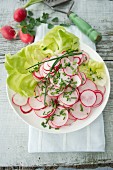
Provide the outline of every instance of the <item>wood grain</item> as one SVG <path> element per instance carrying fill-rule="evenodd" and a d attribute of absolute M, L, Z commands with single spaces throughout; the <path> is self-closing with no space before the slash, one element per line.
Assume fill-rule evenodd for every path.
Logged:
<path fill-rule="evenodd" d="M 73 9 L 76 13 L 87 21 L 93 26 L 101 32 L 103 36 L 103 40 L 97 45 L 97 50 L 104 60 L 105 60 L 110 72 L 111 78 L 111 92 L 110 96 L 109 101 L 103 113 L 104 115 L 105 126 L 106 144 L 106 153 L 50 153 L 48 154 L 46 153 L 28 154 L 27 148 L 28 136 L 28 126 L 18 118 L 11 108 L 9 104 L 8 100 L 6 96 L 6 86 L 5 88 L 6 80 L 6 72 L 4 66 L 0 64 L 0 125 L 0 166 L 2 167 L 11 166 L 18 167 L 22 166 L 27 167 L 52 166 L 67 166 L 96 165 L 108 165 L 113 163 L 113 129 L 113 69 L 113 1 L 103 0 L 102 1 L 98 0 L 76 0 Z M 12 16 L 14 10 L 18 7 L 24 5 L 25 1 L 14 0 L 10 0 L 4 1 L 0 0 L 0 4 L 2 4 L 0 7 L 0 26 L 4 25 L 13 20 Z M 7 41 L 3 39 L 0 34 L 0 54 L 3 55 L 10 52 L 13 54 L 19 50 L 25 45 L 18 40 L 14 41 Z M 51 13 L 53 17 L 55 16 L 59 16 L 61 22 L 66 21 L 64 22 L 69 22 L 68 18 L 64 15 L 59 13 L 54 12 L 44 5 L 42 4 L 32 5 L 31 10 L 35 11 L 34 12 L 36 17 L 40 16 L 44 11 Z"/>

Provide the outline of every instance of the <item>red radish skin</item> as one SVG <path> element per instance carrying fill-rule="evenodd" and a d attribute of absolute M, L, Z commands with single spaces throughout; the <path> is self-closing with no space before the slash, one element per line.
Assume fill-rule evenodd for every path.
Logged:
<path fill-rule="evenodd" d="M 100 90 L 104 95 L 106 92 L 106 87 L 104 86 L 97 86 L 98 90 Z"/>
<path fill-rule="evenodd" d="M 56 109 L 55 110 L 52 106 L 48 106 L 44 108 L 39 110 L 35 110 L 35 114 L 40 117 L 43 118 L 48 118 L 53 115 Z M 46 112 L 45 113 L 45 114 L 42 113 Z M 49 110 L 49 114 L 48 112 Z"/>
<path fill-rule="evenodd" d="M 27 10 L 24 8 L 19 8 L 15 10 L 13 17 L 16 22 L 21 22 L 21 21 L 25 20 L 25 19 L 27 15 Z"/>
<path fill-rule="evenodd" d="M 42 102 L 38 102 L 40 101 L 36 99 L 37 98 L 31 97 L 28 99 L 28 103 L 32 109 L 37 110 L 39 110 L 45 108 L 45 106 Z"/>
<path fill-rule="evenodd" d="M 15 93 L 17 94 L 14 94 L 12 98 L 12 102 L 17 106 L 23 106 L 27 104 L 28 100 L 29 99 L 25 97 L 20 95 L 21 94 Z"/>
<path fill-rule="evenodd" d="M 35 72 L 37 71 L 33 72 L 33 76 L 39 79 L 39 80 L 43 78 L 40 74 L 40 72 Z"/>
<path fill-rule="evenodd" d="M 73 119 L 68 119 L 65 125 L 63 126 L 70 126 L 78 119 L 71 120 Z"/>
<path fill-rule="evenodd" d="M 83 62 L 86 63 L 87 63 L 90 57 L 89 58 L 89 54 L 84 51 L 83 50 L 83 55 L 82 53 L 83 58 Z"/>
<path fill-rule="evenodd" d="M 101 105 L 103 101 L 104 97 L 103 93 L 101 91 L 97 90 L 98 91 L 95 91 L 97 98 L 97 99 L 94 105 L 93 106 L 93 107 L 97 107 Z"/>
<path fill-rule="evenodd" d="M 58 107 L 57 107 L 55 112 L 54 113 L 54 117 L 53 122 L 52 120 L 53 125 L 57 126 L 61 126 L 65 125 L 66 121 L 67 123 L 68 117 L 68 112 L 64 107 L 60 106 Z M 63 110 L 65 112 L 62 112 L 66 114 L 64 115 L 59 113 Z M 59 115 L 60 115 L 60 116 L 59 117 Z"/>
<path fill-rule="evenodd" d="M 94 82 L 89 79 L 87 79 L 85 83 L 85 84 L 82 85 L 78 87 L 79 92 L 81 93 L 85 90 L 89 89 L 94 91 L 97 90 L 97 86 Z"/>
<path fill-rule="evenodd" d="M 15 39 L 17 34 L 16 33 L 16 32 L 13 27 L 6 25 L 7 26 L 3 26 L 0 30 L 1 33 L 4 38 L 8 40 L 12 40 Z"/>
<path fill-rule="evenodd" d="M 75 56 L 73 60 L 75 62 L 76 61 L 79 66 L 81 62 L 81 61 L 80 57 Z"/>
<path fill-rule="evenodd" d="M 81 84 L 84 85 L 85 84 L 87 79 L 85 73 L 81 72 L 80 71 L 81 81 L 82 79 Z"/>
<path fill-rule="evenodd" d="M 80 98 L 81 103 L 85 106 L 87 107 L 91 107 L 96 103 L 97 97 L 94 91 L 93 91 L 89 89 L 88 89 L 86 90 L 85 90 L 81 93 Z"/>
<path fill-rule="evenodd" d="M 61 94 L 58 99 L 60 101 L 65 105 L 67 106 L 71 106 L 77 102 L 78 100 L 78 94 L 76 90 L 69 95 L 71 96 L 69 96 L 71 100 L 67 101 L 67 97 L 65 96 L 64 96 L 65 91 L 66 93 L 72 91 L 72 89 L 73 88 L 69 87 L 65 89 L 67 90 L 64 91 L 64 93 Z"/>
<path fill-rule="evenodd" d="M 32 36 L 29 34 L 24 34 L 20 29 L 19 34 L 19 36 L 22 42 L 26 43 L 27 44 L 32 43 L 34 40 L 34 36 Z"/>
<path fill-rule="evenodd" d="M 91 111 L 91 108 L 89 107 L 87 107 L 83 105 L 82 104 L 79 100 L 77 103 L 72 106 L 73 111 L 72 109 L 70 112 L 76 119 L 81 120 L 86 119 L 89 115 Z M 83 109 L 82 111 L 81 109 L 81 104 Z"/>
<path fill-rule="evenodd" d="M 28 102 L 26 105 L 22 106 L 20 106 L 20 111 L 21 109 L 22 113 L 27 114 L 31 112 L 32 110 L 33 109 L 29 106 Z"/>
<path fill-rule="evenodd" d="M 49 126 L 53 128 L 61 128 L 57 126 L 52 123 L 53 122 L 49 120 L 48 123 Z"/>

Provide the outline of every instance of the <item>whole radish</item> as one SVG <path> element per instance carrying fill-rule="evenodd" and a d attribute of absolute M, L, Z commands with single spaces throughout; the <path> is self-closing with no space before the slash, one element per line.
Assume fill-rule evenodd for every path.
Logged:
<path fill-rule="evenodd" d="M 20 8 L 16 9 L 13 16 L 15 21 L 17 22 L 21 22 L 21 21 L 25 20 L 25 19 L 27 15 L 27 10 L 24 8 Z"/>
<path fill-rule="evenodd" d="M 17 38 L 16 37 L 16 32 L 13 27 L 6 25 L 7 26 L 3 26 L 0 30 L 0 32 L 5 39 L 10 40 Z"/>
<path fill-rule="evenodd" d="M 24 34 L 20 29 L 19 34 L 19 36 L 22 42 L 27 43 L 25 44 L 32 43 L 34 39 L 34 36 L 32 36 L 29 34 Z"/>

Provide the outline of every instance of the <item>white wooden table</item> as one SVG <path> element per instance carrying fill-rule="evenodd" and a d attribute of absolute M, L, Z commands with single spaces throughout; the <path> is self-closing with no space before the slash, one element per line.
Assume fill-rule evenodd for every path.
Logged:
<path fill-rule="evenodd" d="M 0 67 L 0 167 L 13 167 L 11 166 L 17 167 L 21 166 L 34 168 L 41 166 L 78 166 L 83 167 L 87 165 L 89 166 L 93 165 L 97 166 L 101 165 L 103 166 L 108 165 L 113 166 L 113 88 L 111 88 L 111 92 L 109 101 L 104 111 L 105 130 L 106 140 L 106 152 L 104 153 L 45 153 L 29 154 L 27 150 L 28 134 L 28 126 L 18 118 L 11 108 L 8 102 L 6 94 L 6 72 L 4 68 L 3 63 Z M 76 11 L 77 14 L 86 20 L 93 26 L 101 32 L 103 36 L 103 40 L 97 45 L 97 50 L 102 57 L 105 61 L 109 69 L 111 77 L 111 87 L 113 87 L 113 26 L 113 1 L 107 0 L 75 0 L 75 4 L 72 11 Z M 23 5 L 27 1 L 11 0 L 0 0 L 0 26 L 10 23 L 8 22 L 14 19 L 12 17 L 14 9 L 15 9 Z M 0 34 L 0 56 L 3 57 L 5 53 L 9 52 L 13 54 L 19 50 L 25 45 L 18 40 L 10 42 L 3 39 Z M 60 22 L 65 21 L 69 21 L 65 15 L 51 11 L 49 8 L 42 4 L 38 4 L 31 7 L 31 8 L 37 17 L 41 15 L 44 12 L 52 13 L 52 17 L 59 16 Z"/>

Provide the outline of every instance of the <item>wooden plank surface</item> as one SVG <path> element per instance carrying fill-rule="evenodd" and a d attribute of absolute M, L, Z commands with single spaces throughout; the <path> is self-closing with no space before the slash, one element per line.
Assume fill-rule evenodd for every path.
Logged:
<path fill-rule="evenodd" d="M 28 126 L 18 118 L 11 108 L 8 102 L 6 95 L 5 85 L 6 77 L 6 72 L 3 65 L 0 65 L 0 125 L 0 166 L 24 166 L 28 167 L 43 166 L 68 166 L 94 164 L 101 164 L 105 165 L 113 162 L 113 102 L 113 44 L 113 1 L 103 0 L 102 1 L 98 0 L 76 0 L 74 5 L 73 10 L 74 11 L 100 31 L 101 31 L 103 36 L 103 40 L 97 45 L 97 50 L 101 56 L 105 59 L 110 72 L 111 78 L 111 92 L 109 101 L 104 111 L 105 130 L 106 138 L 106 152 L 104 153 L 46 153 L 28 154 L 27 148 L 28 136 Z M 3 0 L 5 1 L 0 0 L 0 25 L 6 24 L 10 21 L 12 21 L 12 16 L 13 12 L 18 6 L 22 6 L 26 1 L 12 0 Z M 15 53 L 25 45 L 18 40 L 12 42 L 4 40 L 0 34 L 0 55 L 3 55 L 8 52 Z M 60 22 L 65 21 L 69 22 L 66 16 L 62 14 L 51 11 L 48 7 L 46 7 L 43 4 L 35 5 L 32 8 L 38 18 L 45 9 L 47 9 L 47 12 L 52 13 L 52 16 L 59 16 Z"/>

